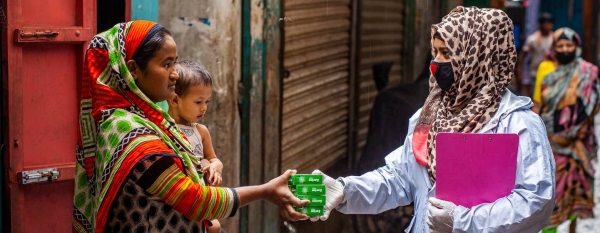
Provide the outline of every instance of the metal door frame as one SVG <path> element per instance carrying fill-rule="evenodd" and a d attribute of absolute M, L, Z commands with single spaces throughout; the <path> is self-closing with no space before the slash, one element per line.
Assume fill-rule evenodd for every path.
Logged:
<path fill-rule="evenodd" d="M 23 67 L 22 60 L 23 45 L 17 43 L 47 43 L 42 39 L 35 39 L 28 41 L 16 36 L 17 31 L 23 28 L 22 7 L 22 0 L 2 0 L 2 5 L 5 10 L 6 22 L 3 26 L 7 29 L 2 32 L 2 61 L 3 65 L 10 64 L 2 68 L 3 84 L 7 87 L 3 89 L 4 112 L 3 116 L 5 120 L 4 124 L 5 142 L 5 175 L 7 202 L 4 225 L 6 232 L 24 232 L 23 215 L 30 210 L 24 209 L 25 197 L 25 192 L 20 179 L 20 173 L 24 168 L 25 153 L 22 147 L 27 145 L 19 145 L 19 140 L 23 139 L 24 122 L 22 117 L 23 111 L 23 94 L 25 89 L 22 80 Z M 83 58 L 86 46 L 96 30 L 95 19 L 95 1 L 79 0 L 75 10 L 81 14 L 78 20 L 80 25 L 68 27 L 48 27 L 43 29 L 51 29 L 59 32 L 55 42 L 62 43 L 78 44 L 79 53 L 77 59 L 81 61 L 77 69 L 78 74 L 82 72 Z M 55 166 L 60 171 L 60 176 L 57 181 L 73 180 L 75 176 L 75 163 L 71 164 L 63 164 Z M 26 27 L 30 30 L 41 30 L 43 27 Z M 88 17 L 83 17 L 84 12 Z"/>
<path fill-rule="evenodd" d="M 5 210 L 3 204 L 5 200 L 4 192 L 3 191 L 6 184 L 4 179 L 5 153 L 4 154 L 5 140 L 4 142 L 6 132 L 4 130 L 6 121 L 5 120 L 4 109 L 5 103 L 3 102 L 7 100 L 4 90 L 5 90 L 4 85 L 3 62 L 0 62 L 0 87 L 2 91 L 2 99 L 0 102 L 0 165 L 0 233 L 9 229 L 5 223 L 4 225 L 4 216 L 6 216 L 4 213 Z M 6 23 L 6 18 L 1 16 L 5 16 L 4 7 L 0 4 L 0 35 L 4 30 L 4 23 Z M 0 54 L 2 54 L 2 46 L 0 46 Z"/>
<path fill-rule="evenodd" d="M 281 125 L 283 62 L 283 27 L 284 21 L 283 10 L 284 0 L 266 0 L 258 2 L 253 0 L 242 0 L 242 23 L 241 44 L 242 48 L 241 69 L 241 79 L 239 84 L 238 105 L 241 123 L 240 144 L 240 186 L 262 184 L 274 177 L 280 176 L 281 134 Z M 239 209 L 240 233 L 253 232 L 279 232 L 280 219 L 277 207 L 273 205 L 262 202 L 252 204 L 245 208 Z M 262 37 L 254 39 L 252 31 L 260 31 Z M 262 18 L 262 22 L 257 24 L 250 19 L 255 17 Z M 262 26 L 262 28 L 252 28 L 257 26 Z"/>

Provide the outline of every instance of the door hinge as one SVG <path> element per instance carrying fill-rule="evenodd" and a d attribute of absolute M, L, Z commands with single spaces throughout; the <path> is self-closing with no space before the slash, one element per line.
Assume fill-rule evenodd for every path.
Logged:
<path fill-rule="evenodd" d="M 44 182 L 51 182 L 57 180 L 60 175 L 60 172 L 55 168 L 49 168 L 45 169 L 35 170 L 21 172 L 22 182 L 22 184 L 26 184 Z"/>

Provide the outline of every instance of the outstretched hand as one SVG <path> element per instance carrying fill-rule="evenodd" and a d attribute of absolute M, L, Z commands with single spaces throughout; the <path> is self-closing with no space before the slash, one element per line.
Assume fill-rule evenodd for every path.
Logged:
<path fill-rule="evenodd" d="M 327 220 L 332 210 L 336 208 L 341 204 L 345 202 L 344 185 L 339 181 L 334 179 L 323 173 L 319 170 L 314 170 L 311 174 L 321 174 L 323 177 L 323 183 L 326 187 L 326 203 L 324 207 L 324 212 L 323 216 L 311 217 L 311 221 L 316 221 L 320 220 L 323 221 Z"/>
<path fill-rule="evenodd" d="M 267 184 L 270 190 L 270 194 L 267 199 L 267 200 L 279 207 L 281 216 L 282 216 L 288 220 L 293 221 L 304 220 L 309 219 L 307 215 L 297 212 L 294 208 L 294 206 L 299 207 L 305 206 L 309 204 L 309 200 L 301 200 L 294 196 L 291 192 L 288 186 L 288 181 L 291 175 L 296 174 L 296 170 L 287 170 L 284 174 L 278 177 L 271 180 Z"/>

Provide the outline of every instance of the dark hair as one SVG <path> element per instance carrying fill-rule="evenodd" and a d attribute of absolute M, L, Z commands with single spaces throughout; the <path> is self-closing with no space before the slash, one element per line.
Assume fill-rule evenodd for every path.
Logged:
<path fill-rule="evenodd" d="M 140 45 L 140 46 L 134 54 L 132 58 L 140 68 L 140 69 L 145 70 L 150 60 L 161 47 L 163 44 L 167 35 L 171 35 L 169 31 L 165 28 L 161 28 L 158 32 L 155 33 L 152 37 L 144 39 L 145 43 Z"/>
<path fill-rule="evenodd" d="M 553 23 L 553 16 L 549 13 L 545 13 L 547 12 L 543 13 L 542 13 L 538 19 L 538 23 L 540 24 L 547 23 L 545 22 Z"/>
<path fill-rule="evenodd" d="M 208 71 L 200 64 L 192 61 L 187 60 L 185 61 L 177 62 L 175 66 L 177 72 L 180 78 L 176 81 L 175 92 L 177 95 L 181 96 L 185 95 L 189 87 L 202 84 L 207 87 L 212 86 L 212 79 Z"/>
<path fill-rule="evenodd" d="M 443 41 L 445 40 L 442 38 L 440 33 L 436 31 L 437 32 L 435 32 L 433 37 Z"/>

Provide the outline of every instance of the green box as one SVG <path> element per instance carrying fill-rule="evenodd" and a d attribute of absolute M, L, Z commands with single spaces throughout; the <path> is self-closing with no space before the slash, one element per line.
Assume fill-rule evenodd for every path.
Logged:
<path fill-rule="evenodd" d="M 292 191 L 292 192 L 295 196 L 306 195 L 313 195 L 317 196 L 321 195 L 322 196 L 326 195 L 326 189 L 325 185 L 296 185 L 296 190 Z"/>
<path fill-rule="evenodd" d="M 295 193 L 297 189 L 296 190 L 296 186 L 292 185 L 288 185 L 289 188 L 292 193 Z"/>
<path fill-rule="evenodd" d="M 326 202 L 326 196 L 320 196 L 302 195 L 298 195 L 300 196 L 296 196 L 301 200 L 308 200 L 311 202 L 307 205 L 310 206 L 324 206 Z"/>
<path fill-rule="evenodd" d="M 296 211 L 302 214 L 304 214 L 310 217 L 319 216 L 323 216 L 324 214 L 324 207 L 320 206 L 306 206 L 304 207 L 295 207 Z"/>
<path fill-rule="evenodd" d="M 290 178 L 288 182 L 288 185 L 292 185 L 311 184 L 322 184 L 323 182 L 323 176 L 320 174 L 295 174 L 290 177 Z"/>

